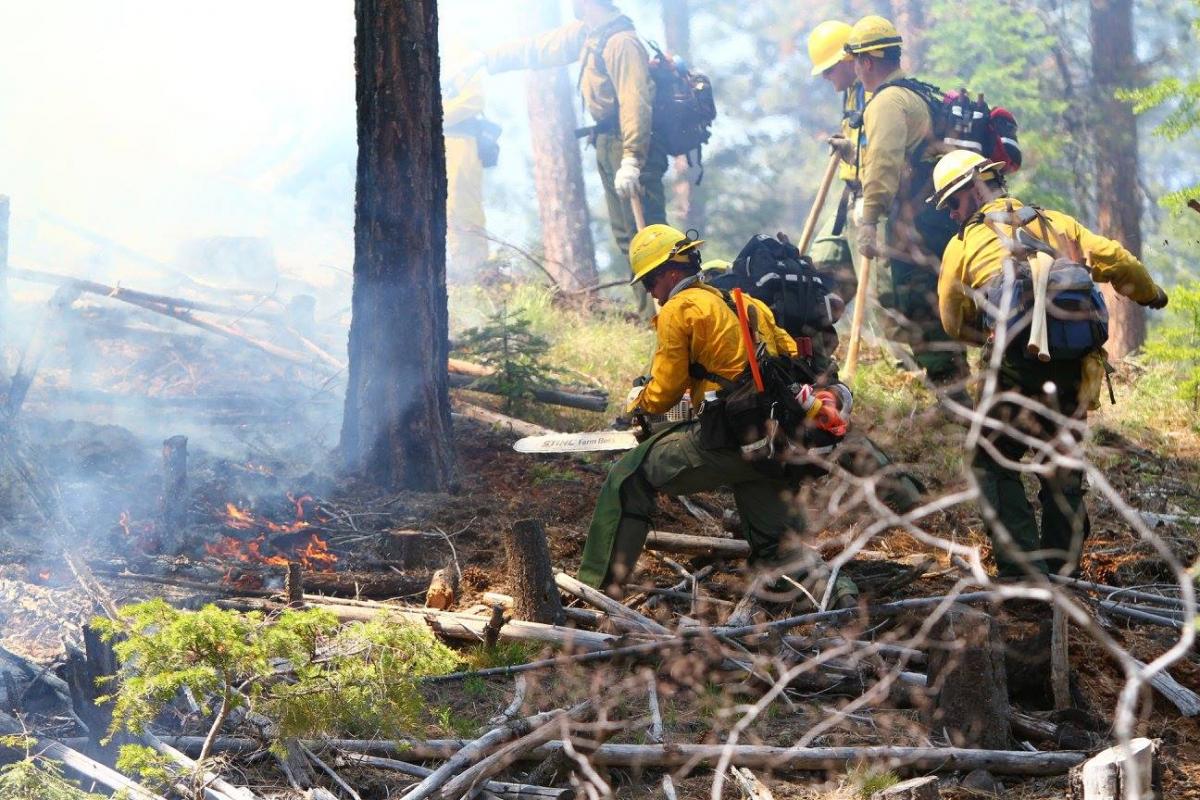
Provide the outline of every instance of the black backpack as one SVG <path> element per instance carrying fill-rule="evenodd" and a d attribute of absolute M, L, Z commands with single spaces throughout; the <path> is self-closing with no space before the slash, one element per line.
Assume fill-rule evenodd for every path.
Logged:
<path fill-rule="evenodd" d="M 889 86 L 899 86 L 915 93 L 926 103 L 931 115 L 933 130 L 933 141 L 948 149 L 963 149 L 972 150 L 991 160 L 1004 162 L 1006 173 L 1016 172 L 1022 164 L 1022 154 L 1019 146 L 1017 122 L 1011 112 L 1002 107 L 990 108 L 981 93 L 974 101 L 965 87 L 947 93 L 932 84 L 910 78 L 901 78 L 883 83 L 875 92 L 873 98 Z M 922 147 L 915 157 L 920 158 L 924 151 Z"/>
<path fill-rule="evenodd" d="M 655 86 L 652 127 L 655 140 L 663 146 L 669 156 L 686 155 L 689 164 L 702 164 L 702 146 L 710 140 L 710 129 L 717 115 L 712 83 L 706 75 L 690 71 L 683 62 L 666 54 L 653 43 L 649 43 L 653 53 L 649 61 L 650 76 Z M 599 72 L 609 74 L 602 55 L 610 37 L 621 31 L 636 31 L 632 21 L 622 15 L 602 30 L 589 54 Z M 584 67 L 588 56 L 584 56 Z"/>
<path fill-rule="evenodd" d="M 794 337 L 813 337 L 833 327 L 833 311 L 829 297 L 833 287 L 814 266 L 810 258 L 801 254 L 794 244 L 760 233 L 750 239 L 735 259 L 729 272 L 709 281 L 714 287 L 727 291 L 737 288 L 763 302 L 770 308 L 778 325 Z"/>
<path fill-rule="evenodd" d="M 755 350 L 764 390 L 759 391 L 749 366 L 733 379 L 727 379 L 709 371 L 702 363 L 694 362 L 689 365 L 689 375 L 695 379 L 709 380 L 719 385 L 715 401 L 706 400 L 700 415 L 700 444 L 705 450 L 736 446 L 759 471 L 774 477 L 803 477 L 823 474 L 823 468 L 812 464 L 788 463 L 779 459 L 787 454 L 786 443 L 801 447 L 816 455 L 828 454 L 842 441 L 843 436 L 815 427 L 798 397 L 802 387 L 825 388 L 840 387 L 848 399 L 849 391 L 837 380 L 836 371 L 821 372 L 805 359 L 770 354 L 761 342 Z M 738 315 L 735 303 L 729 292 L 722 290 L 722 296 L 731 314 Z"/>

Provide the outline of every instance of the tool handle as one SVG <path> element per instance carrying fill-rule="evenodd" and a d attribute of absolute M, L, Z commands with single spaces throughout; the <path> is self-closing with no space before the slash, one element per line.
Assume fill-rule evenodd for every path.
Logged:
<path fill-rule="evenodd" d="M 861 335 L 867 302 L 868 288 L 871 275 L 872 260 L 864 256 L 861 262 L 861 269 L 855 299 L 855 306 L 847 349 L 846 365 L 844 371 L 846 382 L 850 382 L 853 378 L 856 371 L 861 339 Z"/>
<path fill-rule="evenodd" d="M 745 298 L 740 288 L 733 288 L 732 293 L 736 308 L 742 337 L 755 386 L 759 393 L 763 393 L 765 389 L 757 357 L 755 343 L 751 334 Z"/>
<path fill-rule="evenodd" d="M 801 255 L 807 251 L 815 234 L 816 225 L 825 202 L 830 188 L 840 163 L 841 159 L 836 151 L 832 153 L 818 189 L 814 203 L 808 215 L 797 246 Z"/>
<path fill-rule="evenodd" d="M 644 212 L 640 195 L 636 192 L 630 195 L 630 202 L 635 221 L 638 232 L 646 227 Z"/>

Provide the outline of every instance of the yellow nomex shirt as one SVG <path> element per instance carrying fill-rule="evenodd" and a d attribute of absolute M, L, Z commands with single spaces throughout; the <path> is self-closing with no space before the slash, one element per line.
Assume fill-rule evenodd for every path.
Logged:
<path fill-rule="evenodd" d="M 731 380 L 743 372 L 748 362 L 736 313 L 727 304 L 720 290 L 696 281 L 678 290 L 666 302 L 654 321 L 658 342 L 652 363 L 650 379 L 639 396 L 630 403 L 628 410 L 640 409 L 652 415 L 668 412 L 682 397 L 690 387 L 692 400 L 698 405 L 708 391 L 720 389 L 718 385 L 710 381 L 693 379 L 688 371 L 691 363 L 701 363 L 708 371 Z M 786 354 L 793 357 L 798 353 L 795 342 L 787 332 L 776 325 L 771 311 L 763 302 L 746 295 L 747 308 L 756 308 L 757 336 L 772 355 Z"/>
<path fill-rule="evenodd" d="M 1004 259 L 1009 255 L 997 236 L 978 215 L 1005 210 L 1009 200 L 1015 210 L 1024 205 L 1016 198 L 999 198 L 984 205 L 977 216 L 948 245 L 943 255 L 938 288 L 940 318 L 949 336 L 965 341 L 976 341 L 978 312 L 969 290 L 979 288 L 1001 272 Z M 1140 261 L 1119 243 L 1090 231 L 1069 215 L 1055 211 L 1041 211 L 1051 227 L 1049 244 L 1055 245 L 1053 230 L 1069 240 L 1078 242 L 1082 251 L 1088 254 L 1094 281 L 1111 283 L 1117 292 L 1142 305 L 1151 301 L 1156 293 L 1156 284 Z M 1025 228 L 1039 239 L 1044 236 L 1036 219 Z"/>

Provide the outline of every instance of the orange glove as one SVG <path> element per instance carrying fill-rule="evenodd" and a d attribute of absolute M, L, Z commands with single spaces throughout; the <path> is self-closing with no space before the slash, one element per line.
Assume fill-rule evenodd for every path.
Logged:
<path fill-rule="evenodd" d="M 808 418 L 814 426 L 831 434 L 838 437 L 844 437 L 847 431 L 847 423 L 839 414 L 837 408 L 837 398 L 831 390 L 823 389 L 815 393 L 813 408 L 808 411 Z"/>

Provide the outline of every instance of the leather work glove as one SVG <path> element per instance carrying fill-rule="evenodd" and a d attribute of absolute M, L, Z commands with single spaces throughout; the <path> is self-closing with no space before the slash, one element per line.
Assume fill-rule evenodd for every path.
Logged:
<path fill-rule="evenodd" d="M 1146 303 L 1146 306 L 1152 309 L 1157 310 L 1164 308 L 1168 305 L 1169 298 L 1166 292 L 1160 287 L 1156 286 L 1156 293 L 1153 299 Z"/>
<path fill-rule="evenodd" d="M 856 234 L 856 244 L 860 256 L 868 258 L 877 258 L 882 254 L 877 244 L 878 238 L 877 223 L 869 223 L 863 222 L 857 227 Z"/>
<path fill-rule="evenodd" d="M 629 156 L 624 156 L 620 167 L 614 175 L 614 184 L 617 194 L 624 198 L 628 198 L 639 191 L 640 169 L 636 158 Z"/>
<path fill-rule="evenodd" d="M 826 139 L 832 151 L 838 155 L 842 160 L 848 163 L 852 163 L 854 158 L 854 147 L 850 140 L 843 136 L 839 135 L 833 135 Z"/>

